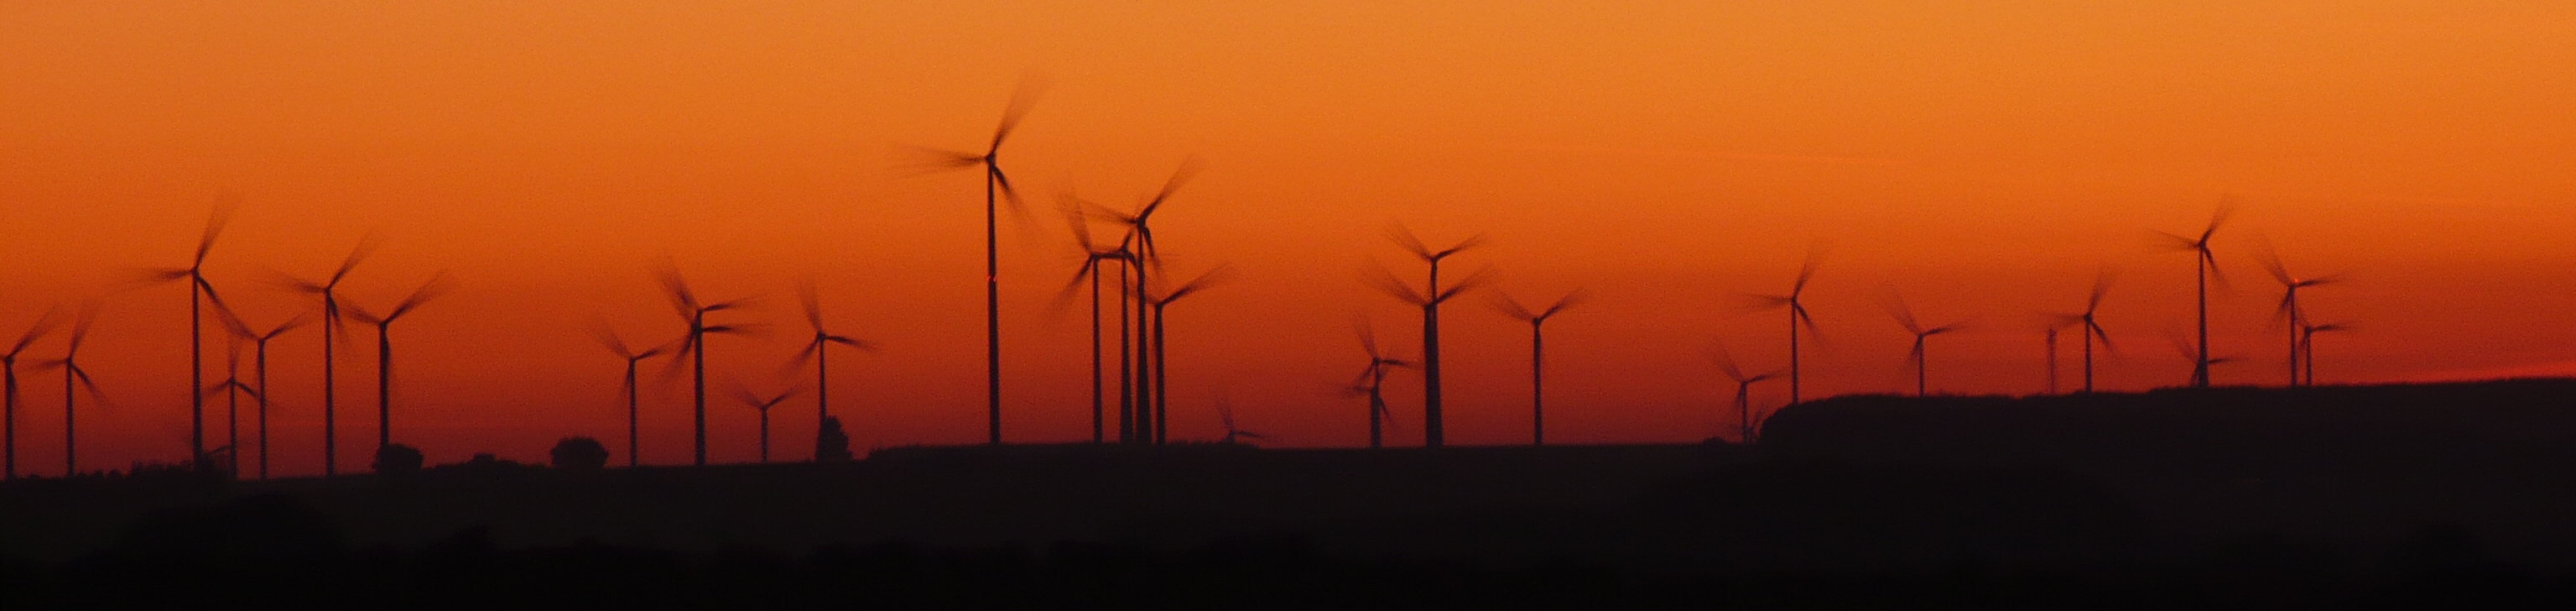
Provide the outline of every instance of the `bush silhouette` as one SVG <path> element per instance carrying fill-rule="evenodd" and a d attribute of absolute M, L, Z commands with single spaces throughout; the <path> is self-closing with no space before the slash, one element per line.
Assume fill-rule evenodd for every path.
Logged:
<path fill-rule="evenodd" d="M 600 442 L 587 436 L 577 436 L 561 439 L 550 451 L 551 465 L 559 469 L 588 471 L 602 469 L 610 458 L 609 450 Z"/>
<path fill-rule="evenodd" d="M 844 430 L 840 420 L 834 416 L 828 416 L 823 419 L 818 435 L 815 456 L 815 462 L 845 462 L 853 458 L 848 437 Z"/>
<path fill-rule="evenodd" d="M 424 464 L 424 456 L 418 449 L 402 444 L 389 444 L 379 449 L 371 466 L 376 473 L 386 475 L 404 475 L 418 473 Z"/>

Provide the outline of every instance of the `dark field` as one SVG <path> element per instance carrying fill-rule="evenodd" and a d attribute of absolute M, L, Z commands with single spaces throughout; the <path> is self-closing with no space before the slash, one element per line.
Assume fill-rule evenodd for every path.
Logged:
<path fill-rule="evenodd" d="M 451 606 L 509 599 L 577 604 L 716 604 L 940 607 L 998 603 L 1024 607 L 1335 608 L 1364 603 L 1441 607 L 1681 607 L 2409 608 L 2576 599 L 2576 381 L 2536 380 L 2450 385 L 2214 390 L 2028 399 L 1845 397 L 1797 406 L 1770 420 L 1761 444 L 1392 450 L 1258 450 L 1240 446 L 928 448 L 888 450 L 856 463 L 575 471 L 502 463 L 451 465 L 408 476 L 232 482 L 169 471 L 113 479 L 21 480 L 0 488 L 0 545 L 7 557 L 9 607 L 94 606 L 171 597 L 194 601 L 368 600 L 370 606 Z"/>

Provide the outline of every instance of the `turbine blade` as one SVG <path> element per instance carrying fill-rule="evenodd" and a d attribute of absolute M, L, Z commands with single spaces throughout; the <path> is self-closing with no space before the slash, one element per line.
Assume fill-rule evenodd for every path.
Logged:
<path fill-rule="evenodd" d="M 873 352 L 880 348 L 875 342 L 842 336 L 831 335 L 824 337 L 824 341 L 841 344 L 856 349 Z"/>
<path fill-rule="evenodd" d="M 388 320 L 396 319 L 425 303 L 452 290 L 453 282 L 447 271 L 442 270 L 438 272 L 390 310 L 385 317 Z"/>
<path fill-rule="evenodd" d="M 2214 234 L 2233 214 L 2237 205 L 2234 196 L 2230 195 L 2222 197 L 2208 225 L 2200 235 L 2199 243 L 2205 244 Z"/>
<path fill-rule="evenodd" d="M 2106 267 L 2097 274 L 2096 281 L 2088 299 L 2086 311 L 2088 315 L 2096 311 L 2107 295 L 2116 276 L 2116 270 Z"/>
<path fill-rule="evenodd" d="M 810 327 L 818 333 L 823 332 L 822 312 L 819 297 L 819 288 L 813 279 L 809 278 L 797 284 L 797 294 L 804 313 Z"/>
<path fill-rule="evenodd" d="M 1536 320 L 1537 315 L 1523 306 L 1506 292 L 1498 288 L 1488 293 L 1490 303 L 1498 310 L 1510 317 L 1524 321 Z"/>
<path fill-rule="evenodd" d="M 672 302 L 673 307 L 683 319 L 694 320 L 700 310 L 698 300 L 691 291 L 673 261 L 666 257 L 655 270 L 657 277 L 664 287 Z"/>
<path fill-rule="evenodd" d="M 1814 246 L 1809 249 L 1807 256 L 1793 285 L 1792 296 L 1800 295 L 1818 270 L 1825 255 L 1825 249 L 1821 246 Z"/>
<path fill-rule="evenodd" d="M 1405 282 L 1397 278 L 1382 266 L 1373 263 L 1362 272 L 1362 282 L 1374 288 L 1398 299 L 1414 305 L 1429 305 L 1430 298 L 1412 290 Z"/>
<path fill-rule="evenodd" d="M 1400 224 L 1390 224 L 1386 231 L 1387 237 L 1401 247 L 1419 257 L 1427 260 L 1433 257 L 1433 252 L 1417 237 L 1408 229 Z"/>
<path fill-rule="evenodd" d="M 2285 266 L 2279 258 L 2276 250 L 2269 240 L 2258 233 L 2255 242 L 2255 254 L 2258 261 L 2263 267 L 2276 281 L 2285 286 L 2296 284 L 2298 280 L 2287 271 Z"/>
<path fill-rule="evenodd" d="M 996 152 L 1032 108 L 1034 104 L 1047 88 L 1048 82 L 1044 77 L 1033 73 L 1022 76 L 1006 106 L 989 147 L 990 152 Z"/>
<path fill-rule="evenodd" d="M 1368 317 L 1363 313 L 1355 313 L 1353 324 L 1359 342 L 1364 351 L 1372 360 L 1372 368 L 1376 367 L 1376 361 L 1382 359 L 1374 335 L 1373 328 Z"/>
<path fill-rule="evenodd" d="M 13 357 L 25 350 L 31 344 L 50 332 L 62 323 L 63 314 L 61 306 L 57 304 L 48 308 L 28 329 L 6 354 Z"/>
<path fill-rule="evenodd" d="M 363 235 L 343 262 L 322 286 L 335 286 L 350 273 L 360 263 L 375 252 L 382 242 L 381 233 L 371 230 Z"/>
<path fill-rule="evenodd" d="M 589 329 L 593 338 L 614 354 L 622 358 L 632 360 L 637 357 L 629 345 L 602 319 L 594 318 L 593 323 Z"/>
<path fill-rule="evenodd" d="M 823 343 L 819 341 L 806 342 L 804 347 L 791 357 L 788 362 L 782 365 L 779 370 L 781 375 L 792 375 L 802 372 L 806 364 L 812 362 L 816 352 L 822 349 Z"/>
<path fill-rule="evenodd" d="M 1922 335 L 1924 331 L 1911 311 L 1900 295 L 1891 293 L 1887 296 L 1884 306 L 1890 315 L 1905 329 L 1910 333 L 1917 335 Z"/>
<path fill-rule="evenodd" d="M 1201 164 L 1196 157 L 1185 158 L 1158 193 L 1142 208 L 1137 216 L 1141 218 L 1147 218 L 1170 198 L 1183 185 L 1193 178 L 1201 170 Z"/>
<path fill-rule="evenodd" d="M 235 194 L 226 193 L 218 196 L 219 200 L 211 214 L 193 258 L 192 269 L 202 266 L 212 247 L 224 228 L 228 223 L 238 198 Z"/>
<path fill-rule="evenodd" d="M 1538 313 L 1538 318 L 1545 319 L 1590 299 L 1590 294 L 1587 289 L 1579 287 L 1570 291 L 1546 309 Z"/>

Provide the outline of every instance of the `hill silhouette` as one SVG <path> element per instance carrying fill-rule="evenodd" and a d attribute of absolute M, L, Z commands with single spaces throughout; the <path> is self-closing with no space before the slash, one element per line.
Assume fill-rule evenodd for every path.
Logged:
<path fill-rule="evenodd" d="M 839 602 L 859 591 L 884 606 L 950 606 L 967 601 L 1046 607 L 1228 606 L 1333 607 L 1364 600 L 1415 600 L 1431 606 L 1746 606 L 1949 604 L 1989 606 L 2401 606 L 2560 597 L 2576 590 L 2576 495 L 2565 484 L 2576 460 L 2576 380 L 2520 380 L 2470 384 L 2170 391 L 2059 397 L 1839 397 L 1789 407 L 1767 422 L 1761 444 L 1274 450 L 1219 443 L 1147 447 L 1075 445 L 885 449 L 846 463 L 563 470 L 487 457 L 400 474 L 239 483 L 165 470 L 118 479 L 22 480 L 0 488 L 0 539 L 12 601 L 68 605 L 89 588 L 145 576 L 247 595 L 283 566 L 335 576 L 329 589 L 278 581 L 274 591 L 359 596 L 438 590 L 453 604 L 510 591 L 550 592 L 566 601 Z"/>

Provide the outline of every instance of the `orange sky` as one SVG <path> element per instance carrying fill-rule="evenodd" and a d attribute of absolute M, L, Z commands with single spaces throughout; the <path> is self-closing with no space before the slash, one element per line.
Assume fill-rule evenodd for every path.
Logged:
<path fill-rule="evenodd" d="M 972 172 L 914 176 L 899 168 L 898 145 L 976 146 L 1025 72 L 1053 83 L 1007 151 L 1006 166 L 1036 200 L 1066 188 L 1125 205 L 1193 154 L 1207 169 L 1163 214 L 1158 231 L 1177 273 L 1231 261 L 1241 279 L 1172 310 L 1174 437 L 1215 438 L 1217 395 L 1280 445 L 1352 445 L 1363 439 L 1359 404 L 1330 392 L 1363 363 L 1346 327 L 1353 311 L 1373 312 L 1388 344 L 1412 343 L 1416 327 L 1397 304 L 1355 280 L 1370 258 L 1416 273 L 1379 234 L 1399 220 L 1437 242 L 1485 231 L 1491 246 L 1456 259 L 1461 270 L 1489 264 L 1525 300 L 1581 284 L 1599 299 L 1551 324 L 1552 441 L 1689 441 L 1718 431 L 1726 389 L 1702 352 L 1717 337 L 1755 366 L 1786 360 L 1779 315 L 1739 313 L 1740 294 L 1783 290 L 1809 244 L 1831 245 L 1811 301 L 1830 342 L 1810 359 L 1811 394 L 1907 389 L 1906 337 L 1876 303 L 1893 287 L 1927 319 L 1974 318 L 1977 331 L 1934 341 L 1934 385 L 1949 392 L 2036 392 L 2042 377 L 2034 311 L 2075 308 L 2100 265 L 2124 270 L 2103 317 L 2124 350 L 2103 366 L 2107 387 L 2132 389 L 2179 383 L 2190 369 L 2164 338 L 2188 324 L 2190 257 L 2152 248 L 2147 229 L 2195 230 L 2224 193 L 2244 203 L 2217 243 L 2236 290 L 2214 298 L 2216 352 L 2254 360 L 2218 369 L 2220 383 L 2277 383 L 2282 339 L 2266 325 L 2277 291 L 2250 256 L 2260 234 L 2297 270 L 2354 274 L 2310 297 L 2320 319 L 2359 321 L 2365 332 L 2320 341 L 2321 379 L 2367 381 L 2576 372 L 2576 114 L 2576 8 L 2541 2 L 2165 2 L 2118 6 L 2045 2 L 1688 2 L 1610 9 L 1571 4 L 1310 2 L 1248 7 L 1083 2 L 943 3 L 741 2 L 135 3 L 38 1 L 0 3 L 0 323 L 10 335 L 50 304 L 104 297 L 106 315 L 83 353 L 116 403 L 82 415 L 84 465 L 108 468 L 185 453 L 183 287 L 110 288 L 134 268 L 184 262 L 208 207 L 227 190 L 244 202 L 208 267 L 256 324 L 307 306 L 271 286 L 272 272 L 323 274 L 366 229 L 383 229 L 388 245 L 350 283 L 360 305 L 388 302 L 441 268 L 461 289 L 398 326 L 398 434 L 445 462 L 482 450 L 530 461 L 568 433 L 622 439 L 615 361 L 584 337 L 583 322 L 603 314 L 632 336 L 677 333 L 648 272 L 667 253 L 712 297 L 768 294 L 774 337 L 715 339 L 713 375 L 770 387 L 795 343 L 794 280 L 819 277 L 832 319 L 887 349 L 836 359 L 835 402 L 863 447 L 982 439 L 980 187 Z M 1043 213 L 1003 235 L 1007 436 L 1032 443 L 1088 437 L 1087 328 L 1046 304 L 1074 264 L 1061 222 Z M 1526 440 L 1526 335 L 1473 298 L 1446 318 L 1453 444 Z M 319 471 L 318 335 L 303 331 L 277 347 L 276 466 L 287 474 Z M 20 468 L 60 470 L 60 378 L 28 374 Z M 665 381 L 646 394 L 646 460 L 687 459 L 686 385 Z M 357 469 L 372 441 L 372 358 L 344 367 L 344 466 Z M 754 412 L 724 401 L 711 406 L 717 460 L 751 459 Z M 811 402 L 780 407 L 781 456 L 809 455 Z M 1419 439 L 1419 383 L 1396 377 L 1397 439 Z"/>

